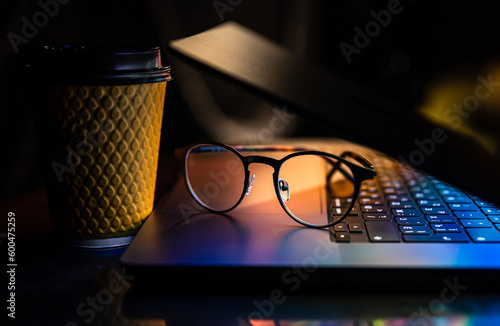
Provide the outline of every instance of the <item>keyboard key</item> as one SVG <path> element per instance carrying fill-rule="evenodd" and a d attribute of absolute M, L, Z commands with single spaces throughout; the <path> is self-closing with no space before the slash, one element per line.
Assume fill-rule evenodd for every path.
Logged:
<path fill-rule="evenodd" d="M 375 193 L 379 192 L 379 190 L 376 186 L 372 185 L 368 185 L 365 183 L 364 182 L 361 186 L 360 190 L 363 191 L 372 192 L 370 193 Z"/>
<path fill-rule="evenodd" d="M 382 199 L 382 196 L 378 193 L 367 193 L 363 196 L 358 196 L 361 198 L 380 199 Z"/>
<path fill-rule="evenodd" d="M 417 208 L 417 207 L 414 202 L 406 202 L 394 201 L 390 201 L 389 204 L 390 207 L 394 209 L 413 209 Z"/>
<path fill-rule="evenodd" d="M 359 201 L 362 205 L 374 205 L 372 206 L 379 205 L 385 205 L 385 200 L 380 199 L 364 198 L 360 198 Z"/>
<path fill-rule="evenodd" d="M 356 205 L 355 205 L 348 214 L 348 216 L 358 216 L 360 214 L 360 210 L 358 206 Z"/>
<path fill-rule="evenodd" d="M 346 210 L 346 208 L 338 207 L 333 207 L 332 210 L 332 215 L 335 216 L 343 216 Z"/>
<path fill-rule="evenodd" d="M 349 231 L 352 232 L 363 232 L 363 228 L 361 223 L 349 223 Z"/>
<path fill-rule="evenodd" d="M 366 221 L 365 223 L 368 234 L 370 241 L 377 242 L 399 242 L 400 240 L 399 236 L 399 232 L 396 228 L 396 226 L 393 222 L 387 221 Z"/>
<path fill-rule="evenodd" d="M 429 194 L 427 194 L 423 192 L 417 192 L 413 194 L 415 198 L 415 199 L 420 200 L 427 200 L 431 201 L 438 200 L 438 196 L 437 195 L 433 193 Z"/>
<path fill-rule="evenodd" d="M 378 172 L 379 172 L 377 176 L 377 177 L 382 183 L 387 182 L 392 182 L 392 177 L 388 175 L 384 174 L 388 172 L 381 170 L 379 167 Z"/>
<path fill-rule="evenodd" d="M 389 194 L 394 194 L 398 195 L 405 194 L 407 193 L 404 188 L 394 187 L 387 187 L 383 189 L 384 194 L 388 195 Z"/>
<path fill-rule="evenodd" d="M 466 196 L 464 192 L 449 188 L 449 187 L 445 188 L 440 190 L 440 194 L 443 196 L 449 196 L 464 197 Z"/>
<path fill-rule="evenodd" d="M 365 190 L 361 190 L 359 194 L 359 197 L 366 198 L 382 198 L 381 195 L 381 193 L 377 190 L 376 192 Z"/>
<path fill-rule="evenodd" d="M 419 210 L 415 209 L 393 209 L 392 211 L 395 216 L 422 216 L 421 212 Z"/>
<path fill-rule="evenodd" d="M 484 207 L 480 209 L 486 214 L 500 214 L 500 208 L 488 208 Z"/>
<path fill-rule="evenodd" d="M 421 209 L 424 214 L 435 215 L 450 215 L 451 213 L 451 211 L 449 209 L 441 207 L 422 207 Z"/>
<path fill-rule="evenodd" d="M 477 211 L 478 209 L 476 205 L 472 204 L 453 203 L 449 205 L 452 210 L 457 211 L 455 210 L 462 211 Z"/>
<path fill-rule="evenodd" d="M 434 224 L 435 223 L 431 224 L 431 228 L 436 232 L 462 232 L 463 230 L 463 228 L 459 225 L 456 223 L 450 223 Z"/>
<path fill-rule="evenodd" d="M 496 224 L 500 223 L 500 215 L 488 215 L 488 218 L 491 222 Z"/>
<path fill-rule="evenodd" d="M 478 206 L 483 207 L 495 207 L 495 205 L 491 203 L 481 200 L 475 200 L 475 202 Z"/>
<path fill-rule="evenodd" d="M 410 180 L 407 182 L 408 186 L 413 187 L 423 186 L 427 186 L 428 184 L 425 182 L 420 182 L 416 180 Z"/>
<path fill-rule="evenodd" d="M 425 225 L 427 226 L 399 226 L 401 233 L 406 234 L 423 234 L 427 235 L 432 234 L 432 232 L 429 226 Z"/>
<path fill-rule="evenodd" d="M 391 188 L 391 187 L 395 188 L 399 188 L 399 189 L 403 188 L 403 183 L 398 181 L 384 181 L 386 182 L 382 182 L 381 184 L 383 188 Z"/>
<path fill-rule="evenodd" d="M 418 200 L 418 204 L 422 207 L 444 207 L 444 204 L 439 200 Z"/>
<path fill-rule="evenodd" d="M 335 238 L 337 242 L 350 242 L 350 237 L 349 233 L 345 232 L 335 232 Z"/>
<path fill-rule="evenodd" d="M 365 213 L 364 212 L 363 217 L 365 220 L 373 220 L 388 221 L 392 220 L 392 216 L 390 214 L 386 213 Z"/>
<path fill-rule="evenodd" d="M 420 191 L 412 191 L 412 192 L 414 195 L 419 194 L 423 194 L 423 197 L 426 197 L 431 196 L 436 197 L 437 194 L 436 193 L 433 188 L 424 188 L 422 187 Z"/>
<path fill-rule="evenodd" d="M 388 195 L 386 196 L 387 200 L 392 201 L 410 202 L 412 202 L 413 201 L 411 197 L 408 195 Z"/>
<path fill-rule="evenodd" d="M 440 189 L 438 190 L 450 188 L 448 187 L 450 186 L 444 183 L 439 180 L 433 179 L 431 179 L 431 182 L 434 184 L 435 188 Z"/>
<path fill-rule="evenodd" d="M 336 198 L 331 198 L 331 203 L 332 207 L 340 207 L 342 208 L 349 207 L 352 201 L 352 198 L 347 198 L 349 199 L 334 197 Z"/>
<path fill-rule="evenodd" d="M 418 192 L 429 193 L 433 192 L 433 189 L 431 187 L 422 185 L 418 185 L 413 186 L 410 186 L 410 191 L 415 193 Z"/>
<path fill-rule="evenodd" d="M 332 227 L 334 227 L 334 231 L 337 232 L 343 232 L 347 231 L 347 227 L 346 223 L 342 222 L 336 224 Z"/>
<path fill-rule="evenodd" d="M 426 235 L 403 235 L 403 239 L 408 242 L 469 242 L 469 237 L 464 233 L 436 233 L 438 234 Z"/>
<path fill-rule="evenodd" d="M 332 210 L 332 215 L 335 216 L 344 216 L 349 207 L 333 207 Z M 353 209 L 349 211 L 348 215 L 351 216 L 355 216 L 359 215 L 359 208 L 355 207 Z"/>
<path fill-rule="evenodd" d="M 448 203 L 457 203 L 472 204 L 472 200 L 468 197 L 462 196 L 444 196 L 444 200 Z"/>
<path fill-rule="evenodd" d="M 450 215 L 426 215 L 426 218 L 428 222 L 433 223 L 452 223 L 457 222 L 457 220 L 454 216 Z"/>
<path fill-rule="evenodd" d="M 484 228 L 493 227 L 493 226 L 490 221 L 486 220 L 470 219 L 461 219 L 460 221 L 464 228 Z"/>
<path fill-rule="evenodd" d="M 486 217 L 483 213 L 479 212 L 461 211 L 455 211 L 455 216 L 460 219 L 464 218 L 467 219 L 483 219 Z"/>
<path fill-rule="evenodd" d="M 426 220 L 422 217 L 394 217 L 396 218 L 396 222 L 400 225 L 425 225 L 427 224 Z"/>
<path fill-rule="evenodd" d="M 388 206 L 382 205 L 373 206 L 371 205 L 364 205 L 362 206 L 361 207 L 361 211 L 365 213 L 386 213 L 389 211 L 387 207 Z"/>
<path fill-rule="evenodd" d="M 474 242 L 500 242 L 500 233 L 497 229 L 493 228 L 470 228 L 472 229 L 467 229 L 467 232 Z"/>

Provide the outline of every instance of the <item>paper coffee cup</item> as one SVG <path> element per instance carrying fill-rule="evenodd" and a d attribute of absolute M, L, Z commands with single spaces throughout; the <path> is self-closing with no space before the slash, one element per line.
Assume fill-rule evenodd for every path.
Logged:
<path fill-rule="evenodd" d="M 57 234 L 73 245 L 94 248 L 119 246 L 128 244 L 152 211 L 156 177 L 161 127 L 166 84 L 171 79 L 169 67 L 161 67 L 159 48 L 63 46 L 59 47 L 46 47 L 36 53 L 29 68 L 31 77 L 31 102 L 41 153 L 52 222 Z"/>

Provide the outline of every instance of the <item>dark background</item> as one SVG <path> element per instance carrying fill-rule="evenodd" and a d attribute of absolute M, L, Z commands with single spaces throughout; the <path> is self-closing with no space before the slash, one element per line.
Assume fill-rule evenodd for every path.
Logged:
<path fill-rule="evenodd" d="M 54 9 L 55 0 L 27 1 L 3 1 L 0 5 L 0 138 L 1 142 L 0 203 L 41 184 L 42 180 L 38 160 L 37 145 L 25 90 L 24 66 L 29 62 L 31 48 L 47 44 L 92 43 L 133 44 L 158 44 L 164 50 L 168 41 L 200 32 L 228 20 L 236 21 L 270 38 L 296 54 L 381 93 L 406 103 L 419 104 L 424 98 L 427 84 L 444 72 L 455 70 L 478 71 L 500 53 L 500 2 L 431 2 L 400 0 L 401 13 L 392 16 L 390 24 L 381 31 L 360 54 L 353 55 L 351 64 L 347 63 L 338 44 L 342 42 L 353 44 L 355 26 L 362 28 L 373 18 L 369 11 L 386 9 L 389 1 L 378 1 L 222 0 L 218 1 L 208 0 L 123 1 L 69 0 Z M 206 79 L 178 63 L 164 52 L 164 62 L 173 66 L 174 81 L 168 84 L 162 135 L 161 151 L 165 151 L 207 137 L 230 142 L 245 140 L 268 123 L 269 113 L 274 106 L 230 86 Z M 29 22 L 43 9 L 40 3 L 52 4 L 53 16 L 20 46 L 17 54 L 8 38 L 9 32 L 21 36 L 26 18 Z M 275 136 L 312 136 L 326 134 L 306 122 L 298 119 L 282 133 Z M 190 86 L 190 79 L 204 81 L 208 93 L 202 95 Z M 226 118 L 220 124 L 204 123 L 205 118 L 222 113 Z M 199 96 L 206 96 L 200 100 L 207 107 L 197 107 L 192 100 Z M 220 15 L 214 5 L 231 7 Z"/>

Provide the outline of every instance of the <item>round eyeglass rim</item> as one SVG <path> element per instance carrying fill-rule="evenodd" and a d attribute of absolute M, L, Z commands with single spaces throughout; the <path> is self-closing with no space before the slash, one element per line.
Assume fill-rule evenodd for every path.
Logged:
<path fill-rule="evenodd" d="M 184 178 L 187 188 L 191 195 L 200 206 L 205 209 L 211 212 L 218 213 L 225 213 L 231 211 L 239 205 L 243 199 L 248 185 L 249 177 L 249 170 L 243 155 L 238 151 L 230 146 L 225 144 L 213 141 L 208 142 L 201 142 L 190 145 L 184 157 L 184 166 L 183 170 L 184 174 Z M 187 167 L 187 158 L 192 149 L 198 146 L 202 146 L 203 145 L 215 145 L 226 149 L 238 156 L 243 164 L 245 175 L 242 194 L 240 196 L 237 202 L 231 207 L 227 209 L 221 210 L 217 210 L 209 207 L 200 200 L 196 195 L 193 190 L 189 181 Z"/>

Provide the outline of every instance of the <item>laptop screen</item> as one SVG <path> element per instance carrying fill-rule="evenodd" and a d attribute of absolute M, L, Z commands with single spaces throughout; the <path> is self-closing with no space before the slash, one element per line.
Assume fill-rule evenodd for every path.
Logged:
<path fill-rule="evenodd" d="M 495 172 L 500 160 L 496 146 L 499 135 L 490 122 L 496 112 L 493 107 L 495 89 L 498 85 L 493 68 L 477 76 L 467 84 L 452 78 L 439 80 L 429 86 L 425 100 L 417 101 L 405 101 L 389 96 L 384 92 L 378 92 L 360 82 L 352 82 L 340 74 L 321 66 L 304 60 L 244 26 L 232 22 L 228 22 L 196 35 L 169 42 L 170 51 L 202 71 L 207 71 L 257 93 L 263 97 L 288 106 L 303 117 L 332 134 L 379 150 L 396 158 L 405 163 L 448 181 L 452 184 L 495 203 L 500 203 L 500 188 L 496 186 L 500 180 L 500 174 Z M 394 62 L 405 62 L 404 56 L 399 55 Z"/>

